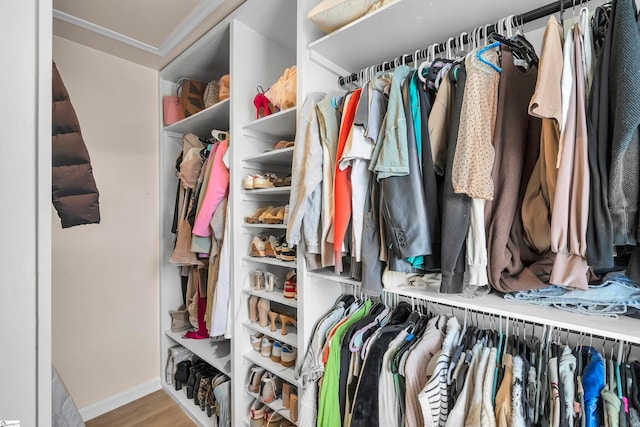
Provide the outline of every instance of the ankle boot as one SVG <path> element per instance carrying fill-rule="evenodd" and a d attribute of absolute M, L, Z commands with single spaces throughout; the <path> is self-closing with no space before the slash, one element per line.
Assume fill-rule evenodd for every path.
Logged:
<path fill-rule="evenodd" d="M 177 391 L 181 390 L 183 386 L 188 382 L 190 369 L 192 364 L 190 360 L 185 360 L 178 363 L 174 379 L 176 392 Z"/>

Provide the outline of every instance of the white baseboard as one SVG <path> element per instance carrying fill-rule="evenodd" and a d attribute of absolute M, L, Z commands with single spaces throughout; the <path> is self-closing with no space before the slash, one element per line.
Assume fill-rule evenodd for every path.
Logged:
<path fill-rule="evenodd" d="M 161 389 L 161 385 L 160 378 L 158 377 L 151 380 L 128 389 L 95 403 L 85 406 L 79 410 L 84 421 L 90 420 L 147 395 Z"/>

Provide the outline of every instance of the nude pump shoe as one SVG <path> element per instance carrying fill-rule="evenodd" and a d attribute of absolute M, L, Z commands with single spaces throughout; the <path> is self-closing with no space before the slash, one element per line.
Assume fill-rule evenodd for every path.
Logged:
<path fill-rule="evenodd" d="M 266 327 L 269 323 L 270 301 L 264 298 L 260 298 L 257 304 L 258 313 L 259 321 L 259 325 L 262 327 Z"/>

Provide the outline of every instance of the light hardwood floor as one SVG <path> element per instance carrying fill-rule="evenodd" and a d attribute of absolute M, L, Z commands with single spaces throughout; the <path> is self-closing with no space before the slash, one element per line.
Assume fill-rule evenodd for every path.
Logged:
<path fill-rule="evenodd" d="M 166 427 L 191 427 L 196 425 L 181 409 L 170 396 L 165 393 L 162 389 L 151 394 L 105 414 L 86 422 L 86 427 L 137 427 L 141 426 Z"/>

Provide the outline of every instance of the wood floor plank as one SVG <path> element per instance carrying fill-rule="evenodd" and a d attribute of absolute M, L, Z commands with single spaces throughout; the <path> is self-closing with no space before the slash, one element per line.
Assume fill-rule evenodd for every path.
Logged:
<path fill-rule="evenodd" d="M 159 390 L 149 395 L 86 422 L 86 427 L 111 427 L 115 426 L 122 427 L 191 427 L 196 425 L 182 410 L 178 404 L 163 390 Z"/>

